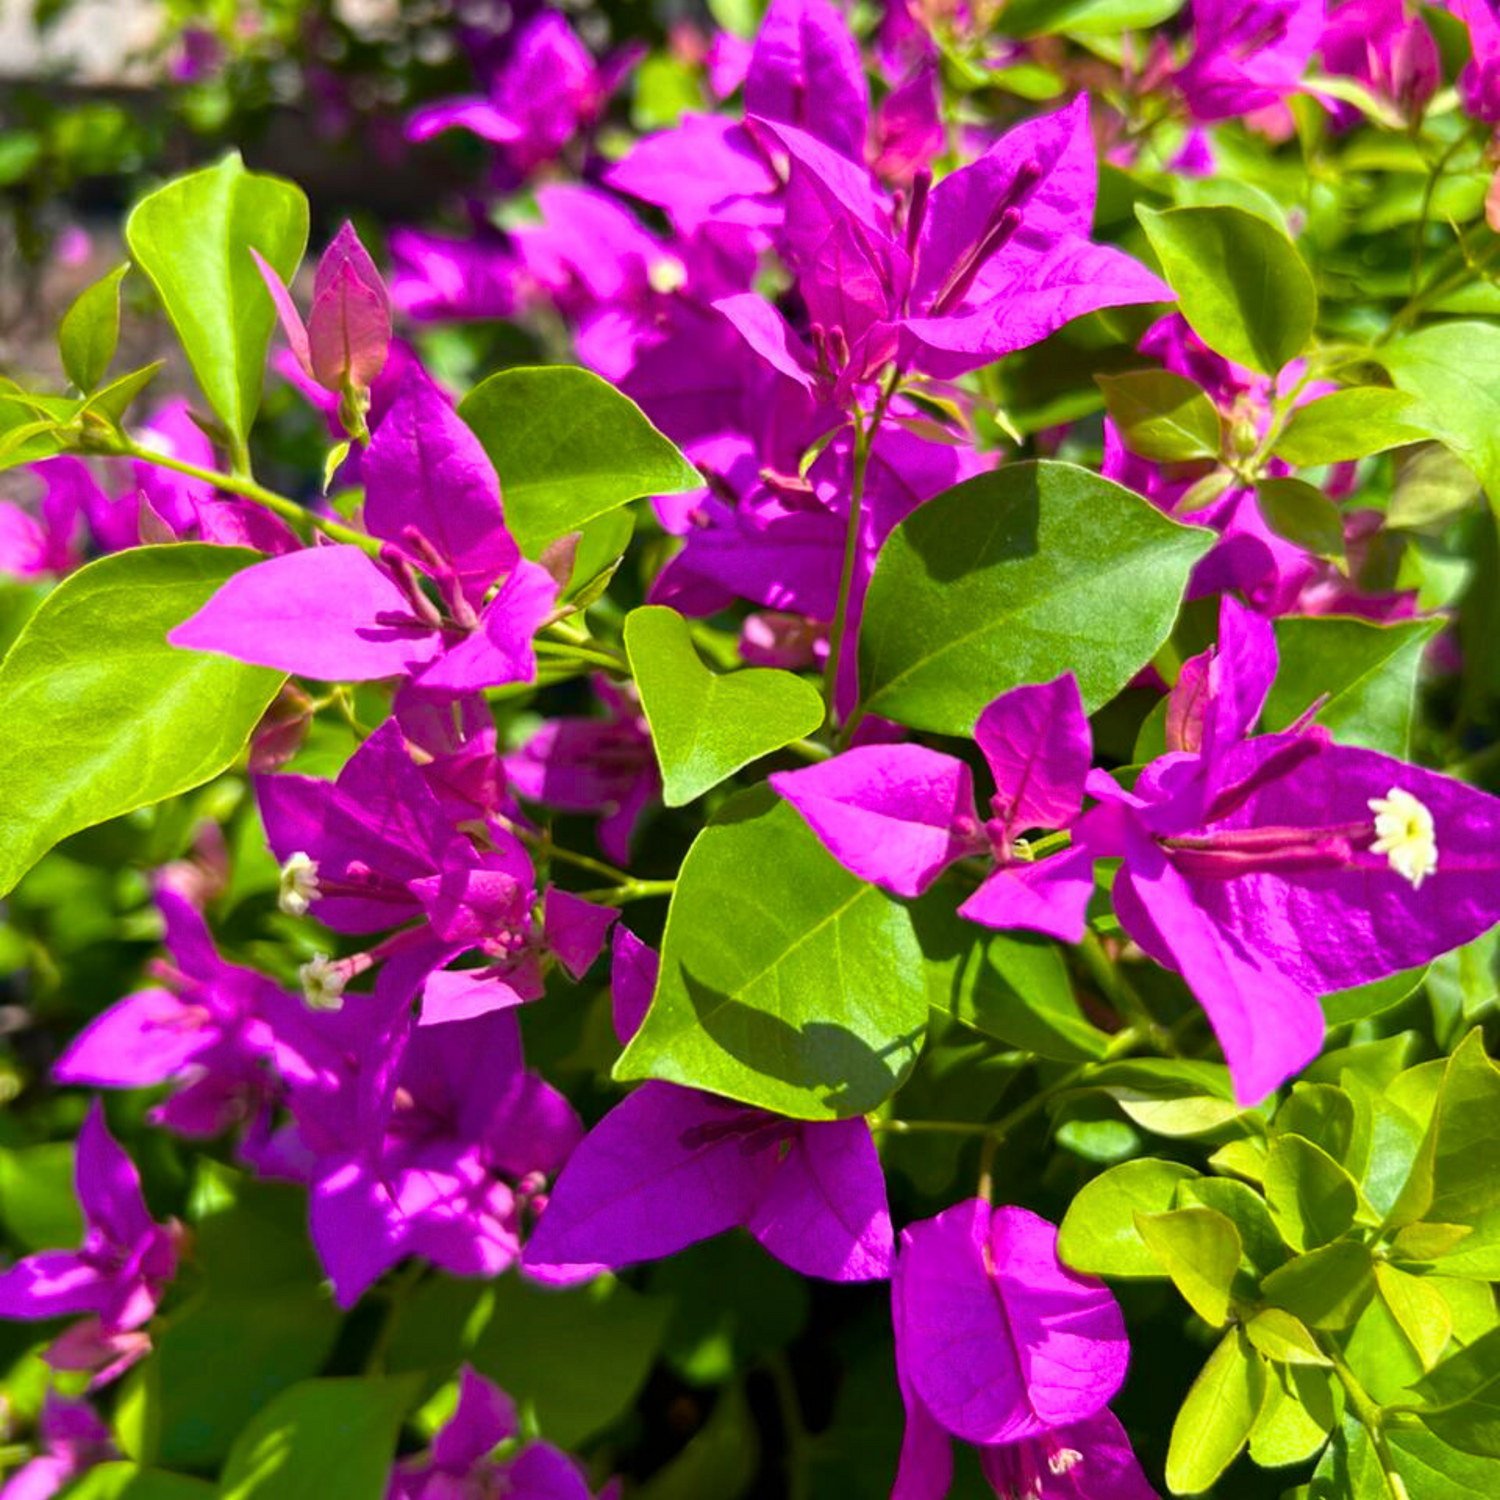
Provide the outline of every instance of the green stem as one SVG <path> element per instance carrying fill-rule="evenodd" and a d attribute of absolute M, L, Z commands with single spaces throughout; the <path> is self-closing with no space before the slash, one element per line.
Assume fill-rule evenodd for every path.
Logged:
<path fill-rule="evenodd" d="M 657 880 L 630 880 L 616 886 L 575 893 L 582 899 L 611 904 L 615 904 L 658 897 L 670 897 L 675 888 L 675 879 Z"/>
<path fill-rule="evenodd" d="M 800 1397 L 791 1365 L 784 1351 L 780 1350 L 764 1358 L 764 1366 L 774 1386 L 783 1429 L 788 1500 L 806 1500 L 810 1490 L 807 1462 L 809 1440 Z"/>
<path fill-rule="evenodd" d="M 510 829 L 521 841 L 547 859 L 558 861 L 603 877 L 621 886 L 636 883 L 635 878 L 628 872 L 596 858 L 571 851 L 555 845 L 547 835 L 537 835 L 511 824 Z"/>
<path fill-rule="evenodd" d="M 829 748 L 811 740 L 801 738 L 788 743 L 782 748 L 810 762 L 819 762 L 829 759 L 833 753 Z"/>
<path fill-rule="evenodd" d="M 178 472 L 206 483 L 217 489 L 252 501 L 284 519 L 305 540 L 309 534 L 309 528 L 315 527 L 334 540 L 357 546 L 372 556 L 377 555 L 381 547 L 378 540 L 334 521 L 317 515 L 292 499 L 265 488 L 244 475 L 210 470 L 145 447 L 125 435 L 122 445 L 113 452 Z"/>
<path fill-rule="evenodd" d="M 1093 977 L 1122 1018 L 1159 1045 L 1166 1045 L 1170 1036 L 1157 1022 L 1132 984 L 1120 973 L 1119 968 L 1108 956 L 1097 934 L 1087 929 L 1078 950 Z"/>
<path fill-rule="evenodd" d="M 830 633 L 828 658 L 825 670 L 824 693 L 828 723 L 832 725 L 835 719 L 835 700 L 843 638 L 845 634 L 863 512 L 863 502 L 868 461 L 873 443 L 901 378 L 899 368 L 893 367 L 880 393 L 867 424 L 856 415 L 849 512 L 837 605 Z"/>
<path fill-rule="evenodd" d="M 404 1263 L 393 1275 L 383 1291 L 383 1298 L 387 1305 L 383 1320 L 365 1362 L 364 1374 L 377 1375 L 384 1373 L 387 1355 L 400 1313 L 410 1295 L 427 1272 L 426 1263 L 419 1259 L 411 1259 Z"/>
<path fill-rule="evenodd" d="M 1409 1494 L 1396 1466 L 1385 1431 L 1384 1414 L 1381 1407 L 1367 1393 L 1331 1339 L 1319 1336 L 1318 1343 L 1330 1360 L 1356 1417 L 1368 1433 L 1388 1490 L 1392 1500 L 1409 1500 Z"/>
<path fill-rule="evenodd" d="M 624 657 L 600 647 L 595 643 L 587 647 L 568 642 L 540 636 L 534 640 L 534 647 L 539 653 L 582 662 L 608 670 L 618 675 L 630 675 Z"/>
<path fill-rule="evenodd" d="M 1467 134 L 1461 134 L 1452 142 L 1431 167 L 1424 189 L 1419 218 L 1413 242 L 1413 251 L 1411 273 L 1411 299 L 1415 301 L 1419 291 L 1424 251 L 1425 234 L 1430 220 L 1431 205 L 1438 185 L 1453 157 L 1468 139 Z"/>

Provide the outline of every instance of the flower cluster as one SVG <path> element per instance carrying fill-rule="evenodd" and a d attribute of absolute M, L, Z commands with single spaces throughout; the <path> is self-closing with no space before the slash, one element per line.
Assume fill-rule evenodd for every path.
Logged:
<path fill-rule="evenodd" d="M 890 5 L 864 41 L 832 0 L 774 0 L 752 39 L 720 36 L 691 55 L 720 108 L 621 143 L 607 120 L 640 55 L 592 50 L 559 12 L 525 13 L 473 96 L 424 105 L 405 124 L 414 150 L 461 130 L 494 152 L 471 236 L 395 228 L 390 285 L 347 222 L 317 264 L 307 318 L 274 215 L 229 210 L 204 239 L 253 308 L 216 349 L 168 248 L 133 237 L 214 414 L 173 399 L 133 429 L 71 356 L 71 397 L 0 397 L 0 452 L 30 460 L 36 497 L 0 506 L 0 569 L 24 581 L 63 577 L 0 666 L 0 707 L 55 715 L 60 793 L 36 785 L 35 849 L 223 775 L 194 863 L 157 852 L 149 893 L 164 942 L 144 987 L 97 1007 L 49 1064 L 53 1084 L 153 1093 L 143 1116 L 255 1191 L 296 1191 L 345 1336 L 319 1356 L 414 1382 L 391 1435 L 387 1500 L 588 1500 L 615 1457 L 589 1475 L 484 1353 L 489 1304 L 467 1303 L 441 1360 L 413 1350 L 411 1298 L 476 1280 L 570 1307 L 613 1294 L 620 1274 L 739 1230 L 842 1307 L 888 1281 L 903 1432 L 891 1500 L 940 1500 L 953 1483 L 955 1439 L 1006 1500 L 1150 1500 L 1157 1493 L 1112 1408 L 1131 1360 L 1124 1314 L 1097 1273 L 1170 1276 L 1203 1324 L 1227 1330 L 1194 1423 L 1249 1410 L 1234 1443 L 1172 1442 L 1168 1487 L 1200 1493 L 1245 1444 L 1269 1467 L 1359 1449 L 1389 1477 L 1412 1411 L 1446 1442 L 1480 1389 L 1466 1363 L 1494 1332 L 1496 1197 L 1460 1162 L 1483 1136 L 1454 1111 L 1500 1111 L 1500 1074 L 1454 1031 L 1492 1003 L 1477 979 L 1500 915 L 1500 808 L 1478 755 L 1409 754 L 1418 672 L 1452 676 L 1476 644 L 1467 565 L 1475 471 L 1493 485 L 1493 433 L 1466 423 L 1445 322 L 1386 344 L 1364 303 L 1320 316 L 1325 285 L 1367 277 L 1309 188 L 1293 212 L 1233 177 L 1233 153 L 1398 126 L 1414 154 L 1449 70 L 1453 141 L 1486 167 L 1500 26 L 1483 4 L 1454 5 L 1473 55 L 1454 70 L 1426 21 L 1395 0 L 1196 0 L 1188 23 L 1072 56 L 1045 111 L 978 110 L 969 96 L 1043 64 L 1046 38 L 991 43 L 982 9 Z M 106 1388 L 193 1317 L 191 1233 L 155 1219 L 96 1099 L 76 1139 L 80 1249 L 33 1248 L 0 1273 L 0 1318 L 76 1318 L 45 1344 L 45 1363 Z M 121 655 L 165 727 L 138 737 L 140 797 L 90 733 L 69 612 L 92 587 L 148 613 Z M 275 314 L 286 345 L 275 364 L 331 428 L 326 463 L 295 500 L 251 478 L 242 392 L 259 381 Z M 507 369 L 456 401 L 429 325 L 478 318 L 565 341 L 582 370 Z M 111 1454 L 110 1432 L 65 1383 L 38 1415 L 41 1451 L 1 1494 L 35 1500 Z M 1412 293 L 1390 327 L 1417 325 L 1490 250 L 1460 237 L 1430 282 L 1420 276 L 1445 164 L 1422 190 Z M 1430 981 L 1432 1058 L 1372 1029 L 1324 1058 L 1329 1028 L 1375 1021 Z M 1048 1108 L 1075 1154 L 1018 1188 L 996 1152 Z M 922 1134 L 978 1138 L 978 1196 L 955 1190 L 955 1159 L 903 1169 L 899 1149 Z M 1350 1374 L 1354 1339 L 1418 1363 L 1376 1400 Z M 1122 1160 L 1141 1177 L 1103 1204 L 1096 1244 L 1070 1209 Z M 1142 1155 L 1150 1132 L 1214 1148 L 1204 1170 Z M 1071 352 L 1089 376 L 1051 402 L 1044 377 Z M 215 191 L 294 192 L 224 163 Z M 1453 1449 L 1500 1462 L 1479 1417 Z M 1465 700 L 1453 738 L 1471 751 L 1484 713 Z M 905 1119 L 906 1087 L 941 1103 L 936 1120 Z M 608 949 L 611 1036 L 591 980 Z M 1346 1333 L 1379 1296 L 1386 1324 Z"/>

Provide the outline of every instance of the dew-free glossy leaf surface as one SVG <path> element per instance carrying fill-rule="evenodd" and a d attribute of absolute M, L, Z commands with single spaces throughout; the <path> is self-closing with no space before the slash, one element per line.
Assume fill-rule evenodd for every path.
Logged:
<path fill-rule="evenodd" d="M 83 291 L 71 305 L 59 326 L 58 343 L 64 369 L 70 381 L 81 391 L 91 392 L 103 377 L 113 356 L 118 338 L 120 319 L 120 284 L 129 269 L 128 264 L 119 266 Z"/>
<path fill-rule="evenodd" d="M 526 557 L 537 558 L 548 543 L 599 516 L 639 497 L 688 491 L 700 486 L 703 480 L 672 443 L 655 428 L 635 404 L 600 377 L 582 368 L 560 366 L 510 369 L 492 376 L 477 385 L 459 404 L 459 413 L 479 438 L 500 476 L 507 524 Z"/>
<path fill-rule="evenodd" d="M 257 558 L 237 549 L 184 544 L 141 548 L 104 557 L 71 575 L 41 604 L 0 665 L 0 781 L 7 791 L 0 801 L 0 893 L 7 892 L 43 852 L 68 834 L 199 785 L 233 762 L 283 679 L 280 673 L 167 645 L 166 632 L 196 611 L 226 579 Z"/>
<path fill-rule="evenodd" d="M 1232 1327 L 1209 1357 L 1183 1403 L 1173 1427 L 1166 1466 L 1167 1486 L 1176 1494 L 1196 1494 L 1208 1489 L 1244 1446 L 1267 1395 L 1267 1370 L 1241 1330 Z"/>
<path fill-rule="evenodd" d="M 1168 1273 L 1139 1235 L 1136 1215 L 1163 1213 L 1173 1207 L 1179 1185 L 1198 1176 L 1185 1164 L 1143 1157 L 1109 1168 L 1084 1186 L 1074 1197 L 1059 1229 L 1059 1256 L 1075 1270 L 1107 1276 L 1163 1277 Z"/>
<path fill-rule="evenodd" d="M 895 529 L 881 551 L 867 597 L 860 634 L 860 667 L 863 708 L 917 728 L 968 736 L 982 707 L 1009 688 L 1074 672 L 1089 713 L 1110 699 L 1148 662 L 1172 628 L 1189 572 L 1213 541 L 1210 532 L 1175 524 L 1137 495 L 1082 468 L 1054 461 L 1005 466 L 956 486 L 926 503 Z"/>
<path fill-rule="evenodd" d="M 249 250 L 256 249 L 286 283 L 291 280 L 305 249 L 308 231 L 308 203 L 300 188 L 279 178 L 249 172 L 233 152 L 216 165 L 177 179 L 144 198 L 127 219 L 125 234 L 132 255 L 155 286 L 209 404 L 233 437 L 243 443 L 259 404 L 266 354 L 275 320 L 274 307 Z"/>
<path fill-rule="evenodd" d="M 707 669 L 693 644 L 687 624 L 674 609 L 648 605 L 630 613 L 624 628 L 624 641 L 661 770 L 666 805 L 674 807 L 688 803 L 744 766 L 819 728 L 825 714 L 818 689 L 789 671 L 756 667 L 721 675 Z"/>
<path fill-rule="evenodd" d="M 672 1304 L 665 1298 L 643 1296 L 609 1276 L 577 1289 L 553 1290 L 511 1274 L 483 1284 L 442 1278 L 423 1285 L 400 1312 L 388 1357 L 392 1370 L 421 1370 L 431 1388 L 451 1378 L 455 1366 L 466 1359 L 519 1402 L 533 1403 L 543 1437 L 568 1448 L 586 1440 L 629 1410 L 650 1370 L 663 1336 Z"/>
<path fill-rule="evenodd" d="M 1156 212 L 1142 206 L 1136 211 L 1188 323 L 1213 350 L 1265 375 L 1272 375 L 1303 350 L 1315 327 L 1318 296 L 1310 273 L 1289 236 L 1265 219 L 1239 207 L 1217 205 Z"/>
<path fill-rule="evenodd" d="M 1378 353 L 1380 360 L 1398 388 L 1420 398 L 1420 408 L 1411 415 L 1457 454 L 1472 469 L 1489 495 L 1492 507 L 1500 507 L 1500 328 L 1493 324 L 1465 321 L 1441 323 L 1393 342 Z"/>
<path fill-rule="evenodd" d="M 1289 617 L 1276 622 L 1275 629 L 1280 665 L 1260 723 L 1265 732 L 1287 728 L 1323 694 L 1329 695 L 1316 718 L 1339 741 L 1399 757 L 1407 753 L 1421 661 L 1426 646 L 1441 627 L 1439 620 L 1417 620 L 1378 625 L 1349 616 Z"/>
<path fill-rule="evenodd" d="M 310 1380 L 291 1386 L 272 1399 L 243 1429 L 230 1452 L 220 1482 L 221 1500 L 383 1500 L 400 1427 L 417 1394 L 418 1382 L 413 1376 L 386 1378 L 349 1378 Z"/>
<path fill-rule="evenodd" d="M 900 902 L 849 874 L 828 853 L 795 810 L 761 787 L 733 799 L 697 838 L 683 863 L 667 919 L 658 986 L 645 1022 L 614 1069 L 621 1081 L 652 1077 L 709 1090 L 791 1116 L 818 1119 L 851 1117 L 873 1109 L 898 1086 L 915 1061 L 925 1030 L 928 1003 L 921 956 L 908 911 Z"/>

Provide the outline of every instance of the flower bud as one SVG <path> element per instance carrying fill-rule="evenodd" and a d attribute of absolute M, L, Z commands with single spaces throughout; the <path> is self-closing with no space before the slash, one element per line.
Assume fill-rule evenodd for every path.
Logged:
<path fill-rule="evenodd" d="M 316 273 L 312 308 L 307 326 L 311 374 L 319 383 L 331 391 L 369 387 L 385 365 L 392 334 L 391 302 L 385 284 L 353 228 L 347 221 L 324 253 Z"/>

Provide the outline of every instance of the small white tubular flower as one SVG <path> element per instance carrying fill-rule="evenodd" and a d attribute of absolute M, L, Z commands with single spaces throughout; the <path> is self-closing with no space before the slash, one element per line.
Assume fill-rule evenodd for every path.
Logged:
<path fill-rule="evenodd" d="M 1083 1454 L 1077 1450 L 1066 1448 L 1059 1448 L 1048 1456 L 1048 1468 L 1053 1476 L 1064 1476 L 1083 1461 Z"/>
<path fill-rule="evenodd" d="M 1368 806 L 1375 815 L 1376 840 L 1372 846 L 1372 852 L 1385 855 L 1391 868 L 1409 882 L 1414 890 L 1419 888 L 1425 878 L 1435 872 L 1438 864 L 1438 852 L 1433 818 L 1426 806 L 1402 788 L 1392 788 L 1384 798 L 1369 799 Z"/>
<path fill-rule="evenodd" d="M 334 1011 L 342 1009 L 342 995 L 347 979 L 346 968 L 320 953 L 300 967 L 298 972 L 305 1001 L 311 1010 Z"/>
<path fill-rule="evenodd" d="M 306 914 L 312 901 L 320 898 L 321 892 L 318 882 L 319 865 L 306 852 L 296 851 L 281 867 L 278 903 L 281 910 L 288 915 L 300 917 Z"/>

